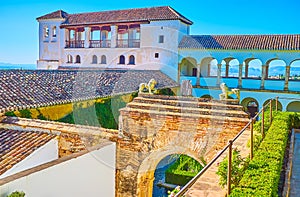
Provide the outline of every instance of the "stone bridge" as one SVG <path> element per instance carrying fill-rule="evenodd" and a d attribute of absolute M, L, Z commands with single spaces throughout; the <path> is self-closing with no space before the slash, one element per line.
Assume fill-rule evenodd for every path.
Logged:
<path fill-rule="evenodd" d="M 154 174 L 157 164 L 164 158 L 169 155 L 176 154 L 184 154 L 192 157 L 201 163 L 203 159 L 208 161 L 232 139 L 249 121 L 248 115 L 243 110 L 242 106 L 238 105 L 235 101 L 212 101 L 190 97 L 181 97 L 161 96 L 145 94 L 141 94 L 124 108 L 120 110 L 120 126 L 119 131 L 121 138 L 119 138 L 117 146 L 116 181 L 116 197 L 127 196 L 152 197 L 152 193 Z"/>
<path fill-rule="evenodd" d="M 184 154 L 194 158 L 201 163 L 203 160 L 208 161 L 220 150 L 227 144 L 228 140 L 234 137 L 249 121 L 248 116 L 243 110 L 242 106 L 238 105 L 235 101 L 212 101 L 190 97 L 184 97 L 162 96 L 145 94 L 141 94 L 124 108 L 120 110 L 119 125 L 119 131 L 94 127 L 67 124 L 48 121 L 26 119 L 11 117 L 2 117 L 0 127 L 11 128 L 25 130 L 37 130 L 45 132 L 59 133 L 60 156 L 62 156 L 88 148 L 107 139 L 116 143 L 116 176 L 115 181 L 116 193 L 116 197 L 128 197 L 132 196 L 147 197 L 152 197 L 152 193 L 154 173 L 158 163 L 164 158 L 169 155 L 176 154 Z"/>

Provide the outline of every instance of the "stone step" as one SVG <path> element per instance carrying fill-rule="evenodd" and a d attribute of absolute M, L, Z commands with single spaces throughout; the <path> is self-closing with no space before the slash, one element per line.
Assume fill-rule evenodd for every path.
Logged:
<path fill-rule="evenodd" d="M 157 98 L 151 98 L 137 97 L 132 101 L 138 103 L 143 103 L 156 104 L 158 103 L 163 105 L 176 106 L 184 107 L 197 108 L 217 109 L 222 109 L 239 110 L 243 110 L 243 107 L 239 105 L 228 104 L 217 101 L 206 101 L 206 102 L 199 100 L 201 101 L 195 100 L 188 101 L 186 100 L 174 100 L 176 99 L 170 100 L 163 99 Z"/>
<path fill-rule="evenodd" d="M 221 103 L 225 104 L 238 105 L 238 100 L 235 99 L 219 100 L 204 98 L 191 97 L 181 96 L 174 96 L 162 95 L 158 95 L 143 93 L 139 93 L 139 95 L 138 96 L 143 98 L 154 99 L 172 100 L 190 101 L 191 102 L 208 102 Z"/>
<path fill-rule="evenodd" d="M 167 112 L 186 113 L 199 114 L 206 115 L 210 115 L 226 117 L 233 117 L 248 118 L 248 114 L 243 111 L 239 110 L 223 110 L 225 109 L 220 110 L 216 109 L 198 108 L 190 108 L 186 107 L 176 106 L 163 105 L 158 103 L 156 104 L 142 103 L 133 102 L 127 104 L 127 107 L 132 108 L 138 109 L 153 110 L 164 112 L 169 111 Z"/>
<path fill-rule="evenodd" d="M 168 116 L 171 118 L 187 118 L 204 119 L 208 119 L 212 121 L 216 120 L 217 121 L 226 122 L 224 121 L 231 122 L 235 122 L 235 123 L 239 122 L 243 124 L 244 124 L 249 122 L 249 118 L 239 117 L 219 116 L 214 115 L 216 114 L 210 115 L 200 114 L 184 113 L 165 111 L 159 111 L 150 109 L 146 109 L 132 108 L 127 107 L 120 109 L 121 116 L 122 115 L 126 115 L 124 114 L 131 116 L 137 116 L 134 118 L 138 118 L 143 114 L 147 116 L 149 116 L 149 115 L 154 117 L 156 116 L 160 116 L 164 117 Z"/>

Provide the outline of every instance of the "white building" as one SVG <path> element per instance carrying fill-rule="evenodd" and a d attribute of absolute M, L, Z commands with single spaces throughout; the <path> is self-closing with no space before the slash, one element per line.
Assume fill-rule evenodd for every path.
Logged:
<path fill-rule="evenodd" d="M 183 36 L 189 34 L 189 26 L 193 23 L 170 7 L 166 6 L 162 7 L 158 7 L 135 9 L 73 14 L 69 14 L 61 10 L 37 18 L 39 24 L 39 59 L 37 62 L 37 69 L 76 68 L 96 68 L 141 69 L 161 70 L 168 73 L 174 80 L 177 76 L 178 54 L 178 46 Z M 174 69 L 167 68 L 170 64 Z"/>
<path fill-rule="evenodd" d="M 300 111 L 300 100 L 299 96 L 300 88 L 300 34 L 290 35 L 189 35 L 191 21 L 170 7 L 159 7 L 99 12 L 75 14 L 68 14 L 60 10 L 37 18 L 40 25 L 39 30 L 39 52 L 38 69 L 103 68 L 147 70 L 160 70 L 177 82 L 184 80 L 191 80 L 193 87 L 193 96 L 200 97 L 212 97 L 217 99 L 220 92 L 219 86 L 223 81 L 231 88 L 241 88 L 241 103 L 245 107 L 254 103 L 257 107 L 256 111 L 272 98 L 278 97 L 282 110 L 293 111 Z M 278 68 L 280 63 L 279 73 L 274 73 Z"/>

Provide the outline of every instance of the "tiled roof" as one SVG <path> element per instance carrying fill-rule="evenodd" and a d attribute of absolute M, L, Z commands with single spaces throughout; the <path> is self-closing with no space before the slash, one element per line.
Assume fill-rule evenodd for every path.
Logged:
<path fill-rule="evenodd" d="M 68 14 L 65 12 L 61 10 L 59 10 L 54 12 L 53 12 L 42 16 L 37 18 L 37 20 L 52 19 L 63 19 L 67 18 Z"/>
<path fill-rule="evenodd" d="M 191 21 L 176 11 L 172 8 L 168 6 L 164 6 L 160 7 L 140 8 L 133 9 L 121 10 L 117 10 L 98 12 L 85 13 L 73 14 L 68 14 L 67 20 L 61 25 L 63 26 L 76 25 L 97 24 L 113 23 L 130 22 L 146 21 L 169 20 L 180 20 L 187 24 L 192 24 L 192 21 Z"/>
<path fill-rule="evenodd" d="M 60 70 L 48 71 L 37 70 L 33 71 L 19 70 L 2 70 L 0 73 L 0 112 L 13 111 L 13 110 L 39 107 L 91 99 L 107 96 L 137 91 L 140 83 L 148 82 L 152 78 L 156 79 L 158 83 L 156 88 L 173 87 L 178 86 L 179 85 L 160 71 L 141 71 L 119 70 L 91 70 L 79 71 L 75 70 L 71 71 Z"/>
<path fill-rule="evenodd" d="M 0 128 L 0 175 L 4 173 L 8 170 L 31 154 L 37 149 L 45 144 L 56 136 L 45 133 L 33 132 L 34 131 L 29 132 L 13 130 L 6 129 Z"/>
<path fill-rule="evenodd" d="M 184 36 L 179 45 L 179 48 L 184 49 L 182 48 L 197 49 L 230 49 L 234 50 L 243 49 L 273 50 L 300 50 L 300 34 L 293 35 L 202 35 Z"/>

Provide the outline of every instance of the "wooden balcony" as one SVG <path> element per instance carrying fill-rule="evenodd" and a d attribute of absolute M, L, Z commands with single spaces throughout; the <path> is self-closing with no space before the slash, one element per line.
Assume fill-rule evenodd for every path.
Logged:
<path fill-rule="evenodd" d="M 111 46 L 111 40 L 90 40 L 89 48 L 110 48 Z"/>
<path fill-rule="evenodd" d="M 117 40 L 117 48 L 140 48 L 140 39 L 123 39 L 121 40 Z"/>
<path fill-rule="evenodd" d="M 66 47 L 64 48 L 84 48 L 84 40 L 80 40 L 76 41 L 66 41 Z"/>

